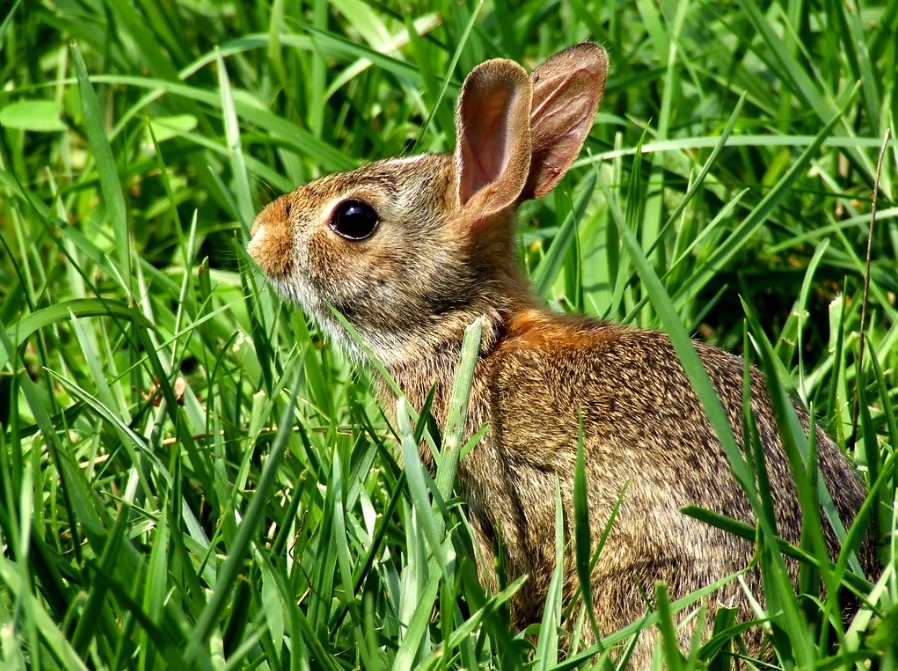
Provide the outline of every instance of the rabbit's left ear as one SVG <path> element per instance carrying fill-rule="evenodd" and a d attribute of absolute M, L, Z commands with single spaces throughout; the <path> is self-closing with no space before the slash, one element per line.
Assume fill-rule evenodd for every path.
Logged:
<path fill-rule="evenodd" d="M 465 79 L 456 113 L 457 144 L 455 152 L 457 193 L 459 205 L 476 220 L 484 220 L 517 202 L 527 182 L 530 169 L 531 145 L 530 115 L 531 105 L 531 80 L 521 66 L 511 60 L 497 59 L 481 63 Z"/>
<path fill-rule="evenodd" d="M 532 151 L 530 175 L 521 199 L 539 198 L 553 189 L 562 178 L 581 150 L 583 143 L 593 124 L 593 120 L 604 92 L 608 64 L 605 50 L 595 43 L 581 43 L 556 54 L 535 70 L 531 75 L 532 89 L 531 135 Z"/>

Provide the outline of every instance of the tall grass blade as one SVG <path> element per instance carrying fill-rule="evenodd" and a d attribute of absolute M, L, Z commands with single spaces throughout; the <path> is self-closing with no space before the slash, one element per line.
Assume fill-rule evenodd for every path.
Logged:
<path fill-rule="evenodd" d="M 117 279 L 129 293 L 131 288 L 131 256 L 130 233 L 125 202 L 111 145 L 107 136 L 98 99 L 88 75 L 84 60 L 77 45 L 73 45 L 72 50 L 85 122 L 85 128 L 96 165 L 103 199 L 103 205 L 111 224 L 117 263 Z"/>

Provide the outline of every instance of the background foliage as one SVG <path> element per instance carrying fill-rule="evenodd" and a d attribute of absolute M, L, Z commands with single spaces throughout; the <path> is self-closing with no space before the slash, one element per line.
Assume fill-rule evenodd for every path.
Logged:
<path fill-rule="evenodd" d="M 477 585 L 462 507 L 433 493 L 411 446 L 424 425 L 388 427 L 365 381 L 254 274 L 243 249 L 254 214 L 271 198 L 317 176 L 380 157 L 452 149 L 453 103 L 465 73 L 487 57 L 509 57 L 532 67 L 564 46 L 589 38 L 607 46 L 611 67 L 605 99 L 582 157 L 554 196 L 522 208 L 521 256 L 541 293 L 558 308 L 688 334 L 761 359 L 767 372 L 807 401 L 875 486 L 868 507 L 886 569 L 876 585 L 857 580 L 823 567 L 823 580 L 850 583 L 866 600 L 857 617 L 842 626 L 834 597 L 816 599 L 820 577 L 805 573 L 805 597 L 780 584 L 757 611 L 771 637 L 776 667 L 895 666 L 898 635 L 895 487 L 898 243 L 894 139 L 886 150 L 872 239 L 866 353 L 860 374 L 857 362 L 870 211 L 878 148 L 898 109 L 898 3 L 821 0 L 526 2 L 218 1 L 20 0 L 0 13 L 0 528 L 0 659 L 8 668 L 506 668 L 604 665 L 609 657 L 559 653 L 560 600 L 550 599 L 544 622 L 525 637 L 509 627 L 506 600 L 518 584 L 491 598 Z M 726 667 L 740 627 L 723 617 L 711 642 L 681 652 L 667 644 L 657 661 L 671 668 Z M 605 640 L 625 646 L 639 629 L 659 622 L 664 641 L 673 641 L 672 609 L 661 588 L 654 596 L 659 613 Z M 759 542 L 759 559 L 775 573 L 779 553 Z M 854 389 L 861 391 L 856 441 L 851 434 Z M 746 339 L 745 313 L 758 320 Z"/>

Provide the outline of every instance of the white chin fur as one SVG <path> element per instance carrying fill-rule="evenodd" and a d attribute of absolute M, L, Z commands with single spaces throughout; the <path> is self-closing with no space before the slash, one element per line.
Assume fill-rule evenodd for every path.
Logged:
<path fill-rule="evenodd" d="M 354 338 L 337 319 L 328 306 L 321 304 L 316 298 L 309 298 L 316 295 L 293 282 L 274 281 L 275 288 L 283 297 L 296 304 L 316 323 L 324 336 L 355 361 L 364 364 L 369 363 L 369 356 Z M 362 340 L 386 368 L 392 368 L 404 363 L 408 354 L 407 350 L 408 338 L 402 338 L 397 334 L 387 334 L 371 332 L 363 328 L 357 328 Z"/>
<path fill-rule="evenodd" d="M 320 302 L 316 292 L 312 291 L 295 278 L 289 281 L 279 280 L 272 278 L 271 282 L 280 295 L 300 307 L 318 326 L 323 335 L 356 362 L 364 364 L 370 363 L 369 356 L 354 338 L 337 319 L 328 306 Z M 362 340 L 386 368 L 394 368 L 405 363 L 411 354 L 408 347 L 409 339 L 399 334 L 389 334 L 371 331 L 362 327 L 356 327 Z"/>

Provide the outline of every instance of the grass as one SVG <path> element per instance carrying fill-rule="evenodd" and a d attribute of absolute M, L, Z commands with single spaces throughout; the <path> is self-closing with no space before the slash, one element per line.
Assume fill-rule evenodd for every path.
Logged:
<path fill-rule="evenodd" d="M 896 519 L 898 219 L 895 139 L 886 147 L 872 248 L 864 360 L 858 365 L 867 242 L 878 151 L 887 126 L 895 127 L 898 2 L 776 2 L 412 2 L 397 6 L 360 0 L 178 3 L 47 0 L 6 5 L 0 20 L 0 476 L 0 658 L 5 668 L 288 668 L 292 669 L 609 668 L 643 627 L 659 626 L 658 664 L 674 669 L 727 668 L 745 626 L 765 627 L 775 668 L 894 668 L 898 661 L 898 523 Z M 863 514 L 879 537 L 883 576 L 857 577 L 852 559 L 863 524 L 843 531 L 846 552 L 831 566 L 813 541 L 821 522 L 814 469 L 795 468 L 808 518 L 806 545 L 783 548 L 765 521 L 766 487 L 723 431 L 735 472 L 752 497 L 762 525 L 757 530 L 695 510 L 688 512 L 757 541 L 768 603 L 747 626 L 722 608 L 709 641 L 678 649 L 673 612 L 695 610 L 702 593 L 671 604 L 664 586 L 648 586 L 657 608 L 595 649 L 561 655 L 563 603 L 554 589 L 541 624 L 523 634 L 510 628 L 507 603 L 520 581 L 487 595 L 479 584 L 463 507 L 451 492 L 453 455 L 467 452 L 454 431 L 428 426 L 422 408 L 402 409 L 398 426 L 388 426 L 366 380 L 291 306 L 283 305 L 254 273 L 243 250 L 253 215 L 274 196 L 318 176 L 377 158 L 453 147 L 453 104 L 465 73 L 486 57 L 510 57 L 532 67 L 563 46 L 585 39 L 603 42 L 612 62 L 607 92 L 585 151 L 556 194 L 521 209 L 521 255 L 540 293 L 557 308 L 669 331 L 689 366 L 689 335 L 750 356 L 778 385 L 802 398 L 857 463 L 872 490 Z M 794 429 L 786 396 L 775 393 L 787 444 L 799 462 L 811 446 Z M 434 483 L 421 465 L 415 446 L 422 435 L 446 448 Z M 864 607 L 844 626 L 838 615 L 838 587 L 860 593 Z M 805 558 L 800 591 L 784 580 L 783 553 Z M 713 421 L 719 417 L 695 365 L 689 369 Z M 577 486 L 576 527 L 589 512 Z M 858 433 L 852 430 L 854 393 L 859 393 Z M 596 549 L 582 546 L 576 560 L 587 563 Z M 558 553 L 571 541 L 558 532 Z"/>

